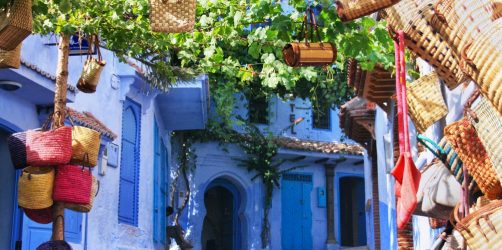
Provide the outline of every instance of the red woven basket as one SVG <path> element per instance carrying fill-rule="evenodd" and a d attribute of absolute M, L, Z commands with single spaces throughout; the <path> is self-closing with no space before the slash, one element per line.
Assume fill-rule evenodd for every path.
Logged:
<path fill-rule="evenodd" d="M 72 165 L 62 165 L 58 166 L 56 176 L 54 181 L 53 200 L 55 201 L 72 203 L 79 204 L 89 204 L 90 200 L 92 180 L 92 176 L 91 171 L 80 166 Z"/>
<path fill-rule="evenodd" d="M 69 163 L 72 155 L 72 128 L 70 127 L 64 126 L 53 130 L 45 131 L 28 131 L 26 137 L 26 156 L 28 165 L 36 166 L 61 165 Z"/>
<path fill-rule="evenodd" d="M 53 213 L 52 206 L 44 209 L 29 209 L 23 208 L 24 211 L 27 217 L 31 219 L 33 221 L 42 224 L 47 224 L 52 222 Z"/>

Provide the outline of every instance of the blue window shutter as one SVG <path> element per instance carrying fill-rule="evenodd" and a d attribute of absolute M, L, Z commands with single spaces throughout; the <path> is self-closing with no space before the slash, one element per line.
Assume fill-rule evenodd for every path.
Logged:
<path fill-rule="evenodd" d="M 121 143 L 122 147 L 121 152 L 120 177 L 119 204 L 119 210 L 118 212 L 119 222 L 137 226 L 139 186 L 139 168 L 140 146 L 140 105 L 127 98 L 124 104 L 122 122 L 122 138 Z"/>
<path fill-rule="evenodd" d="M 65 224 L 64 222 L 65 228 L 64 226 L 65 232 L 65 239 L 70 242 L 77 243 L 81 243 L 82 229 L 82 213 L 81 213 L 66 209 L 65 212 Z"/>

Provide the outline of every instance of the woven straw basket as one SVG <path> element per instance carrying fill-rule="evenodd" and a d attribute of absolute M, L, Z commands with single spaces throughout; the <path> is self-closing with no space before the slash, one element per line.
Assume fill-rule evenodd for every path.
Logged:
<path fill-rule="evenodd" d="M 0 68 L 13 68 L 18 69 L 20 66 L 21 46 L 21 43 L 13 50 L 9 50 L 11 51 L 0 49 Z"/>
<path fill-rule="evenodd" d="M 32 30 L 32 0 L 15 0 L 12 5 L 4 11 L 0 10 L 0 48 L 4 50 L 14 50 L 25 38 L 31 34 Z"/>
<path fill-rule="evenodd" d="M 72 150 L 71 163 L 76 165 L 80 165 L 92 167 L 96 166 L 97 164 L 98 157 L 100 145 L 100 133 L 92 129 L 81 126 L 74 126 L 72 129 Z"/>
<path fill-rule="evenodd" d="M 432 28 L 424 18 L 422 13 L 432 2 L 432 0 L 412 0 L 408 1 L 402 1 L 384 10 L 386 15 L 390 33 L 392 33 L 397 30 L 403 30 L 405 34 L 405 43 L 408 48 L 435 68 L 439 77 L 444 80 L 449 89 L 454 89 L 469 78 L 461 70 L 459 64 L 459 57 L 439 35 L 434 32 Z"/>
<path fill-rule="evenodd" d="M 473 177 L 482 192 L 490 199 L 497 199 L 502 193 L 502 188 L 498 176 L 486 151 L 477 134 L 475 129 L 467 118 L 464 118 L 447 126 L 444 130 L 445 136 L 450 143 L 452 147 L 458 154 L 462 161 L 466 166 L 469 172 Z"/>
<path fill-rule="evenodd" d="M 31 220 L 41 224 L 48 224 L 52 222 L 53 222 L 53 211 L 52 206 L 44 209 L 28 209 L 24 208 L 23 210 L 28 218 L 32 219 Z"/>
<path fill-rule="evenodd" d="M 433 73 L 423 76 L 406 87 L 408 88 L 407 96 L 407 101 L 410 115 L 417 129 L 420 133 L 424 133 L 426 129 L 443 117 L 449 112 L 442 96 L 437 74 L 434 71 Z"/>
<path fill-rule="evenodd" d="M 481 98 L 480 102 L 475 106 L 473 110 L 476 117 L 469 116 L 472 124 L 476 129 L 477 133 L 487 152 L 498 174 L 500 180 L 502 181 L 502 145 L 500 142 L 500 138 L 502 138 L 502 117 L 492 105 L 485 98 Z"/>
<path fill-rule="evenodd" d="M 187 32 L 192 31 L 195 23 L 195 18 L 196 0 L 150 0 L 150 24 L 152 31 L 158 32 L 175 33 Z"/>
<path fill-rule="evenodd" d="M 92 176 L 92 185 L 91 189 L 90 202 L 87 204 L 81 204 L 65 203 L 65 208 L 79 212 L 87 213 L 91 211 L 95 197 L 97 196 L 99 189 L 99 181 L 96 177 Z"/>
<path fill-rule="evenodd" d="M 35 131 L 31 130 L 27 132 L 26 141 L 27 164 L 35 166 L 51 166 L 69 163 L 72 155 L 72 149 L 71 145 L 72 141 L 72 127 L 64 126 L 53 130 L 45 131 Z"/>
<path fill-rule="evenodd" d="M 343 22 L 352 20 L 371 14 L 375 12 L 393 5 L 401 0 L 342 0 L 338 0 L 334 3 L 336 3 L 338 15 Z"/>
<path fill-rule="evenodd" d="M 7 141 L 9 149 L 11 160 L 15 169 L 21 169 L 27 167 L 26 143 L 26 138 L 27 134 L 26 132 L 20 132 L 10 135 L 7 139 Z"/>
<path fill-rule="evenodd" d="M 70 203 L 81 204 L 89 204 L 91 195 L 92 179 L 92 175 L 90 171 L 91 170 L 87 170 L 80 166 L 70 165 L 62 165 L 58 167 L 57 172 L 54 181 L 54 186 L 53 197 L 54 201 L 66 202 Z"/>
<path fill-rule="evenodd" d="M 455 229 L 461 233 L 470 249 L 477 250 L 498 249 L 502 248 L 502 201 L 500 200 L 490 202 L 490 204 L 484 206 L 460 220 L 458 218 L 458 205 L 456 208 L 454 213 L 456 217 L 456 222 Z"/>
<path fill-rule="evenodd" d="M 35 167 L 26 167 L 22 172 L 18 182 L 18 203 L 20 207 L 31 209 L 44 209 L 52 206 L 53 202 L 52 197 L 55 173 L 54 169 L 51 167 L 45 167 L 41 168 Z"/>

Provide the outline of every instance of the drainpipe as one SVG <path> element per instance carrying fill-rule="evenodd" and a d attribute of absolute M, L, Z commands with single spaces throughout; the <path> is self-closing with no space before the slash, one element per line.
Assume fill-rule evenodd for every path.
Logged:
<path fill-rule="evenodd" d="M 326 184 L 327 188 L 326 194 L 327 198 L 327 244 L 336 244 L 337 242 L 334 235 L 334 171 L 336 164 L 326 164 L 325 167 Z"/>

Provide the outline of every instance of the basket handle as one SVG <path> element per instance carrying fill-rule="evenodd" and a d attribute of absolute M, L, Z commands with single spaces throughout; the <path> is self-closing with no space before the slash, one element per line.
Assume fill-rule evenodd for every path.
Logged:
<path fill-rule="evenodd" d="M 474 61 L 467 56 L 468 51 L 472 44 L 472 41 L 470 41 L 462 48 L 461 53 L 461 59 L 470 66 L 474 68 L 476 68 L 476 67 L 473 62 Z"/>
<path fill-rule="evenodd" d="M 316 19 L 315 14 L 311 7 L 309 6 L 306 11 L 304 15 L 301 32 L 300 39 L 303 35 L 305 42 L 306 45 L 309 45 L 309 30 L 308 26 L 310 26 L 310 31 L 311 35 L 310 39 L 312 42 L 312 38 L 314 30 L 314 28 L 318 39 L 322 46 L 323 42 L 322 42 L 317 23 Z"/>
<path fill-rule="evenodd" d="M 434 5 L 434 14 L 438 19 L 439 20 L 448 26 L 448 24 L 444 15 L 444 14 L 439 11 L 439 7 L 443 2 L 445 0 L 438 0 Z"/>
<path fill-rule="evenodd" d="M 480 121 L 475 111 L 472 110 L 471 107 L 474 102 L 480 95 L 481 94 L 479 89 L 476 89 L 471 95 L 467 101 L 464 106 L 464 116 L 469 116 L 476 122 Z"/>
<path fill-rule="evenodd" d="M 431 139 L 420 134 L 418 135 L 417 136 L 417 140 L 428 149 L 434 155 L 440 159 L 444 162 L 446 157 L 446 153 L 443 148 L 440 147 L 436 142 Z M 437 152 L 435 151 L 439 151 L 439 155 Z"/>

